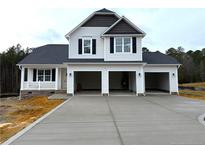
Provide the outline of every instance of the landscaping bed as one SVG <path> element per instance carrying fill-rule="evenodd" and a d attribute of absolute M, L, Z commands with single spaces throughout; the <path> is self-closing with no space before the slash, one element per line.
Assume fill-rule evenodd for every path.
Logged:
<path fill-rule="evenodd" d="M 15 134 L 39 118 L 43 115 L 51 110 L 63 102 L 65 100 L 50 100 L 45 96 L 38 96 L 23 100 L 18 100 L 18 98 L 17 97 L 5 98 L 1 98 L 0 105 L 0 143 L 2 143 Z"/>

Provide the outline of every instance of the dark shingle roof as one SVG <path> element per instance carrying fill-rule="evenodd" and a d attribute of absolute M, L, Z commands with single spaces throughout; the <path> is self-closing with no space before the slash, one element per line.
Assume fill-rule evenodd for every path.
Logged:
<path fill-rule="evenodd" d="M 176 59 L 170 56 L 164 54 L 158 51 L 156 52 L 144 52 L 143 55 L 143 61 L 149 64 L 180 64 Z"/>
<path fill-rule="evenodd" d="M 113 13 L 113 11 L 111 11 L 105 8 L 101 9 L 95 12 L 106 13 Z"/>
<path fill-rule="evenodd" d="M 68 45 L 63 45 L 49 44 L 51 45 L 47 45 L 39 47 L 33 49 L 32 53 L 31 53 L 27 56 L 21 61 L 17 64 L 62 64 L 62 62 L 66 60 L 68 56 Z"/>
<path fill-rule="evenodd" d="M 104 34 L 144 34 L 138 30 L 130 25 L 130 24 L 123 19 L 119 19 L 121 20 L 109 30 Z"/>
<path fill-rule="evenodd" d="M 159 52 L 144 52 L 143 55 L 143 61 L 104 61 L 104 59 L 68 59 L 68 45 L 59 45 L 52 44 L 43 46 L 33 49 L 33 50 L 34 51 L 27 56 L 21 61 L 17 64 L 61 64 L 65 62 L 68 63 L 140 63 L 157 64 L 179 64 L 179 62 L 175 59 L 172 57 Z"/>
<path fill-rule="evenodd" d="M 116 22 L 119 18 L 114 14 L 97 14 L 95 15 L 81 26 L 82 27 L 109 27 Z"/>

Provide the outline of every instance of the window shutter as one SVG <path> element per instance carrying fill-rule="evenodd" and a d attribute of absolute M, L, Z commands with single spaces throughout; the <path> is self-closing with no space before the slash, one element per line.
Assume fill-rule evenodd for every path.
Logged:
<path fill-rule="evenodd" d="M 92 54 L 96 54 L 96 39 L 92 39 Z"/>
<path fill-rule="evenodd" d="M 82 54 L 82 39 L 79 39 L 78 42 L 78 53 L 81 54 Z"/>
<path fill-rule="evenodd" d="M 24 70 L 24 81 L 28 81 L 28 69 L 26 67 Z"/>
<path fill-rule="evenodd" d="M 114 53 L 114 38 L 112 37 L 110 37 L 110 53 Z"/>
<path fill-rule="evenodd" d="M 36 81 L 37 70 L 35 69 L 33 69 L 33 81 Z"/>
<path fill-rule="evenodd" d="M 132 45 L 133 53 L 136 53 L 136 37 L 132 37 Z"/>
<path fill-rule="evenodd" d="M 55 81 L 55 76 L 56 72 L 55 69 L 52 69 L 52 81 Z"/>

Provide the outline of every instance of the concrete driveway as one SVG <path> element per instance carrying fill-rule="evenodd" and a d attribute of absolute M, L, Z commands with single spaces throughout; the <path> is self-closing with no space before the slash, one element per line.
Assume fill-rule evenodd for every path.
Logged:
<path fill-rule="evenodd" d="M 74 96 L 71 100 L 64 105 L 24 134 L 13 142 L 11 144 L 205 144 L 205 126 L 198 122 L 198 116 L 205 112 L 205 102 L 192 100 L 176 96 L 148 96 L 144 97 L 128 96 L 111 96 L 107 97 L 99 96 Z"/>

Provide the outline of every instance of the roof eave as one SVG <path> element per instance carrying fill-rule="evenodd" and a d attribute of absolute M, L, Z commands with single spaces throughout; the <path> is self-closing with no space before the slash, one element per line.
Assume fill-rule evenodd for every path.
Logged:
<path fill-rule="evenodd" d="M 147 35 L 145 34 L 105 34 L 101 35 L 101 37 L 105 37 L 116 36 L 132 36 L 141 37 L 145 37 Z"/>

